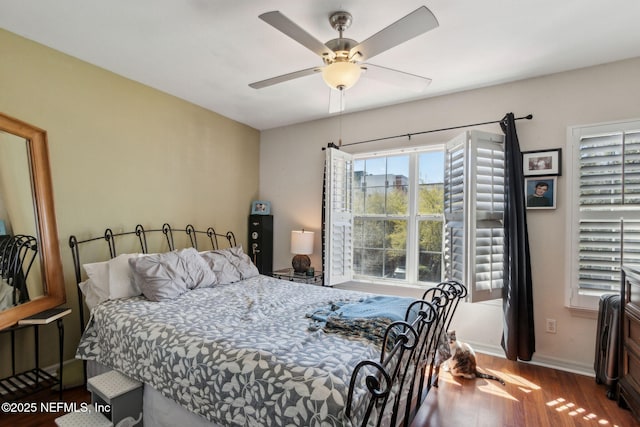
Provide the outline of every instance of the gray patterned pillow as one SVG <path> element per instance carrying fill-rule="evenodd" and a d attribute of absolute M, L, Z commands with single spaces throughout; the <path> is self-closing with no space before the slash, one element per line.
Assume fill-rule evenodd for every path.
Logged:
<path fill-rule="evenodd" d="M 205 287 L 216 283 L 216 275 L 195 249 L 190 248 L 181 250 L 129 259 L 135 282 L 150 301 L 160 301 L 174 299 L 188 290 L 201 286 Z"/>

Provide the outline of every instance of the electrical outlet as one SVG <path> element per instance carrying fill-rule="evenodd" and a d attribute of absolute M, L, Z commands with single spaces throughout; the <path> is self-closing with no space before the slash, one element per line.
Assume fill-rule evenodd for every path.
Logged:
<path fill-rule="evenodd" d="M 555 334 L 557 332 L 556 325 L 556 320 L 554 319 L 546 319 L 546 332 Z"/>

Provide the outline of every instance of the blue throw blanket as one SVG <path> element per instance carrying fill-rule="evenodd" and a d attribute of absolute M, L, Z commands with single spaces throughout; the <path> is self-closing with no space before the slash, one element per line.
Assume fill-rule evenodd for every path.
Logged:
<path fill-rule="evenodd" d="M 322 329 L 326 332 L 338 333 L 350 337 L 367 339 L 381 346 L 388 325 L 395 321 L 405 320 L 407 309 L 414 299 L 402 297 L 380 296 L 366 298 L 356 302 L 341 301 L 307 314 L 314 322 L 310 329 L 314 330 Z M 417 314 L 412 311 L 408 323 L 412 322 Z"/>

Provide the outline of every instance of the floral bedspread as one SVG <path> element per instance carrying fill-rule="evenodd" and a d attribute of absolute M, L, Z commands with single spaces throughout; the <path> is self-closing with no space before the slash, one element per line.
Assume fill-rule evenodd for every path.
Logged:
<path fill-rule="evenodd" d="M 77 350 L 77 358 L 97 361 L 151 386 L 189 410 L 221 425 L 262 426 L 350 426 L 361 424 L 344 416 L 350 379 L 353 369 L 361 360 L 379 358 L 379 348 L 366 339 L 350 338 L 309 328 L 310 320 L 305 314 L 336 301 L 357 301 L 367 294 L 283 281 L 263 275 L 235 283 L 190 291 L 171 301 L 152 302 L 140 297 L 105 302 L 96 307 Z"/>

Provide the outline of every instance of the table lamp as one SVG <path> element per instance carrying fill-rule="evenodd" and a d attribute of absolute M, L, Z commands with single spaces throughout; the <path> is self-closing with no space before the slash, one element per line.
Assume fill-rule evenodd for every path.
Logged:
<path fill-rule="evenodd" d="M 315 233 L 303 230 L 299 231 L 295 230 L 291 232 L 291 253 L 295 254 L 292 260 L 292 264 L 293 268 L 296 273 L 306 273 L 311 264 L 310 259 L 308 255 L 313 253 L 313 242 L 314 234 Z"/>

